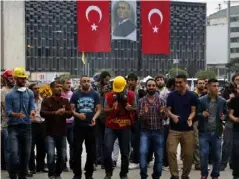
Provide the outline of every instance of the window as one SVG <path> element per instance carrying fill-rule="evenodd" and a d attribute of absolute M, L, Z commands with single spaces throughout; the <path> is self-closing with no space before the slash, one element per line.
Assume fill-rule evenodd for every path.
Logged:
<path fill-rule="evenodd" d="M 239 48 L 231 48 L 230 51 L 231 49 L 231 53 L 239 53 Z"/>
<path fill-rule="evenodd" d="M 235 17 L 232 17 L 230 18 L 231 22 L 239 22 L 239 16 Z"/>
<path fill-rule="evenodd" d="M 239 37 L 234 37 L 230 38 L 231 43 L 234 43 L 239 42 Z"/>
<path fill-rule="evenodd" d="M 230 30 L 232 32 L 239 32 L 239 27 L 231 27 Z"/>

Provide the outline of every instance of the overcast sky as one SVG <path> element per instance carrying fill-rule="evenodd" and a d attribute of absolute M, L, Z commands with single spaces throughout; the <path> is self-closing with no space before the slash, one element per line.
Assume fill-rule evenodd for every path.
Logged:
<path fill-rule="evenodd" d="M 218 11 L 219 4 L 221 4 L 222 9 L 228 8 L 227 7 L 227 0 L 173 0 L 176 1 L 180 1 L 195 2 L 203 2 L 207 3 L 207 15 L 209 15 Z M 239 0 L 231 0 L 231 6 L 239 5 Z"/>

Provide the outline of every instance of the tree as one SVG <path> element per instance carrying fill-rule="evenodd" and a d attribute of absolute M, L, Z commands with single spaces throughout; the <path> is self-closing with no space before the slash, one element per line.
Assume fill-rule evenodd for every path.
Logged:
<path fill-rule="evenodd" d="M 168 73 L 171 79 L 172 78 L 173 78 L 180 74 L 186 75 L 188 78 L 188 74 L 185 70 L 178 68 L 179 69 L 175 68 L 171 68 Z"/>
<path fill-rule="evenodd" d="M 226 66 L 230 72 L 239 72 L 239 58 L 236 58 L 232 59 L 229 63 L 228 62 Z"/>
<path fill-rule="evenodd" d="M 197 72 L 195 76 L 197 78 L 206 78 L 211 79 L 212 78 L 216 78 L 217 75 L 216 74 L 214 70 L 210 69 L 205 69 L 207 70 L 202 70 Z"/>

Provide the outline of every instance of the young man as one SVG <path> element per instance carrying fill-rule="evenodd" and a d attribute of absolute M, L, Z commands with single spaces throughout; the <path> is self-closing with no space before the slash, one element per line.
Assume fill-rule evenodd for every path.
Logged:
<path fill-rule="evenodd" d="M 146 83 L 147 95 L 141 99 L 140 98 L 139 105 L 139 110 L 138 108 L 139 113 L 138 115 L 142 122 L 140 138 L 140 171 L 141 179 L 145 179 L 148 177 L 147 172 L 147 157 L 150 145 L 153 146 L 153 150 L 155 159 L 154 167 L 152 177 L 153 179 L 157 179 L 161 178 L 163 161 L 164 152 L 163 154 L 164 144 L 163 122 L 166 118 L 166 114 L 164 110 L 165 105 L 158 95 L 154 93 L 156 93 L 156 83 L 154 79 L 149 79 Z"/>
<path fill-rule="evenodd" d="M 223 122 L 221 122 L 225 120 L 225 115 L 227 115 L 227 107 L 226 100 L 219 96 L 218 95 L 219 88 L 219 84 L 218 80 L 214 79 L 210 79 L 208 82 L 208 94 L 198 99 L 200 100 L 199 105 L 197 111 L 197 119 L 199 120 L 198 125 L 199 132 L 200 160 L 201 175 L 201 179 L 206 179 L 208 176 L 208 164 L 209 150 L 209 146 L 211 143 L 212 151 L 212 159 L 213 169 L 211 175 L 212 179 L 218 179 L 220 170 L 219 169 L 220 165 L 221 153 L 221 139 L 223 128 Z"/>
<path fill-rule="evenodd" d="M 120 179 L 128 179 L 127 175 L 128 171 L 129 161 L 130 146 L 131 138 L 131 130 L 132 122 L 134 118 L 134 113 L 136 109 L 135 104 L 135 93 L 126 89 L 126 81 L 123 76 L 119 76 L 114 79 L 113 86 L 113 91 L 107 94 L 106 95 L 104 110 L 107 114 L 106 122 L 105 139 L 105 150 L 104 148 L 105 153 L 104 157 L 105 163 L 105 168 L 106 174 L 105 179 L 111 179 L 113 172 L 112 163 L 112 159 L 111 155 L 113 150 L 113 146 L 116 139 L 118 137 L 121 156 L 121 166 Z"/>
<path fill-rule="evenodd" d="M 239 167 L 238 163 L 239 159 L 239 150 L 238 152 L 239 144 L 239 84 L 237 85 L 236 86 L 236 94 L 234 98 L 230 101 L 228 106 L 229 108 L 229 117 L 232 122 L 233 120 L 234 125 L 233 126 L 233 131 L 232 148 L 232 162 L 233 176 L 234 178 L 232 179 L 239 179 Z"/>
<path fill-rule="evenodd" d="M 80 84 L 81 88 L 73 94 L 70 102 L 73 110 L 74 119 L 73 138 L 73 144 L 74 162 L 73 169 L 74 175 L 74 179 L 81 179 L 82 175 L 81 166 L 82 145 L 85 140 L 85 142 L 87 157 L 85 168 L 86 172 L 85 175 L 86 179 L 92 179 L 94 168 L 93 166 L 96 153 L 95 148 L 95 126 L 96 120 L 100 115 L 101 110 L 100 103 L 100 99 L 98 94 L 91 88 L 90 81 L 90 77 L 86 76 L 82 76 L 80 80 Z"/>
<path fill-rule="evenodd" d="M 54 81 L 50 83 L 50 87 L 52 92 L 52 96 L 43 100 L 40 113 L 41 117 L 45 118 L 46 130 L 46 139 L 45 139 L 47 151 L 48 173 L 49 179 L 61 179 L 61 177 L 60 176 L 63 170 L 65 162 L 66 156 L 66 137 L 67 133 L 66 118 L 70 118 L 72 115 L 71 107 L 69 102 L 68 99 L 62 98 L 61 96 L 62 90 L 62 86 L 59 81 Z M 55 148 L 57 152 L 57 161 L 55 164 Z"/>
<path fill-rule="evenodd" d="M 40 116 L 41 105 L 43 100 L 40 96 L 39 91 L 39 86 L 36 84 L 34 83 L 29 86 L 29 89 L 33 91 L 36 110 L 36 121 L 35 119 L 32 123 L 32 142 L 31 155 L 30 159 L 29 168 L 32 172 L 33 173 L 42 171 L 43 172 L 47 172 L 47 170 L 45 168 L 45 158 L 46 154 L 45 143 L 45 119 Z M 36 166 L 35 163 L 35 145 L 36 147 L 37 152 L 36 157 Z"/>
<path fill-rule="evenodd" d="M 70 155 L 69 165 L 72 170 L 73 164 L 73 145 L 72 147 L 73 139 L 73 117 L 70 118 L 66 120 L 67 124 L 67 140 L 69 145 L 70 151 Z M 73 92 L 71 90 L 71 84 L 72 86 L 71 79 L 69 78 L 62 78 L 60 81 L 63 87 L 63 90 L 61 96 L 66 99 L 70 100 L 73 94 Z M 64 171 L 68 171 L 67 165 L 65 163 L 64 170 Z M 66 161 L 67 163 L 67 159 L 66 157 Z"/>
<path fill-rule="evenodd" d="M 9 159 L 9 155 L 8 140 L 8 128 L 7 130 L 8 122 L 8 118 L 6 112 L 5 98 L 7 93 L 8 92 L 13 88 L 15 84 L 13 76 L 13 70 L 5 70 L 2 75 L 3 81 L 3 82 L 5 85 L 1 90 L 1 117 L 2 121 L 1 126 L 1 132 L 3 139 L 3 145 L 2 147 L 4 151 L 4 156 L 3 155 L 0 157 L 4 157 L 5 161 L 6 167 L 6 169 L 9 167 L 7 167 Z M 3 165 L 3 163 L 0 164 Z"/>
<path fill-rule="evenodd" d="M 165 77 L 162 75 L 157 75 L 155 78 L 156 83 L 157 87 L 157 90 L 160 94 L 161 91 L 165 89 Z"/>
<path fill-rule="evenodd" d="M 6 95 L 5 101 L 6 105 L 6 110 L 8 118 L 8 137 L 9 155 L 10 153 L 9 160 L 9 171 L 10 179 L 16 179 L 17 172 L 19 172 L 19 179 L 26 179 L 27 171 L 28 169 L 31 150 L 31 120 L 35 120 L 35 114 L 36 116 L 35 110 L 34 97 L 33 92 L 25 87 L 27 80 L 28 76 L 24 69 L 20 68 L 15 68 L 13 72 L 13 76 L 16 82 L 16 86 L 9 91 Z M 18 145 L 21 144 L 21 147 Z"/>
<path fill-rule="evenodd" d="M 184 75 L 178 75 L 175 80 L 176 86 L 176 90 L 170 93 L 167 100 L 168 114 L 170 118 L 170 129 L 167 143 L 168 159 L 169 164 L 170 172 L 172 176 L 171 179 L 178 179 L 179 177 L 178 166 L 176 157 L 178 144 L 180 144 L 182 148 L 183 160 L 183 168 L 182 179 L 189 179 L 189 175 L 191 170 L 193 158 L 193 152 L 195 143 L 192 122 L 196 114 L 196 108 L 198 101 L 197 96 L 192 92 L 187 90 L 187 77 Z"/>

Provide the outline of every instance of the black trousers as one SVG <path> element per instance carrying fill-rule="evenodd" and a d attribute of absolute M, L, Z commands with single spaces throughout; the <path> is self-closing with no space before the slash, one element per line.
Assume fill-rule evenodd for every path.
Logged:
<path fill-rule="evenodd" d="M 85 126 L 80 126 L 74 125 L 73 132 L 73 159 L 74 157 L 73 164 L 73 172 L 76 176 L 81 177 L 82 175 L 81 167 L 81 163 L 82 147 L 83 142 L 85 141 L 85 144 L 87 156 L 85 167 L 85 171 L 86 171 L 85 175 L 88 176 L 92 176 L 93 174 L 94 169 L 93 166 L 96 152 L 95 135 L 95 127 Z"/>
<path fill-rule="evenodd" d="M 104 140 L 105 126 L 104 121 L 99 119 L 99 120 L 96 121 L 96 159 L 95 163 L 101 165 L 105 164 L 104 163 L 104 152 L 103 154 L 104 148 Z"/>
<path fill-rule="evenodd" d="M 239 159 L 239 132 L 237 132 L 233 131 L 232 152 L 232 162 L 233 176 L 235 177 L 239 177 L 239 167 L 238 163 Z"/>
<path fill-rule="evenodd" d="M 31 153 L 29 165 L 29 169 L 33 171 L 34 170 L 40 171 L 44 169 L 45 164 L 44 160 L 46 155 L 45 136 L 45 124 L 44 122 L 42 123 L 32 123 L 32 140 Z M 35 153 L 34 151 L 36 145 L 36 156 L 35 158 Z M 36 162 L 35 164 L 35 160 L 36 158 Z"/>

